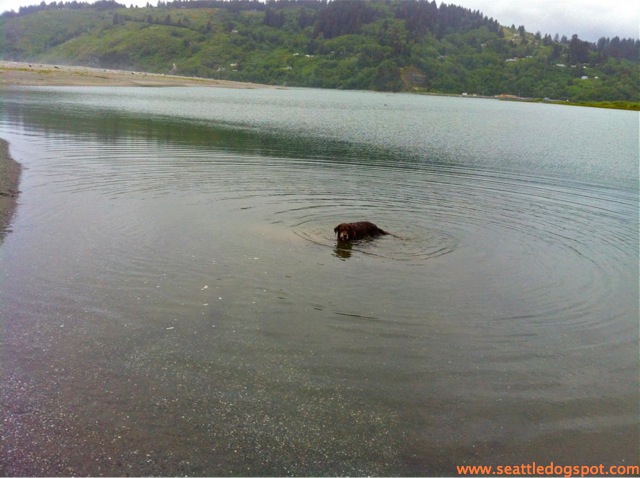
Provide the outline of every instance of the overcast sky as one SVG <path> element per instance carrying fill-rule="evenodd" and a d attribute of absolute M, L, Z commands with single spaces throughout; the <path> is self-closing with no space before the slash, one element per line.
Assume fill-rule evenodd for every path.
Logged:
<path fill-rule="evenodd" d="M 601 37 L 619 36 L 623 38 L 631 37 L 636 39 L 640 37 L 640 1 L 636 0 L 445 0 L 446 4 L 455 4 L 480 11 L 489 17 L 493 17 L 505 26 L 517 26 L 524 25 L 527 31 L 553 35 L 557 33 L 571 37 L 575 32 L 583 40 L 596 41 Z M 39 4 L 42 0 L 0 0 L 0 11 L 17 10 L 20 6 Z M 144 6 L 147 0 L 117 0 L 128 6 L 132 4 Z M 158 0 L 149 0 L 152 5 L 156 5 Z M 54 0 L 44 0 L 49 3 Z M 436 0 L 439 5 L 442 0 Z"/>
<path fill-rule="evenodd" d="M 524 25 L 527 31 L 553 35 L 557 33 L 570 37 L 575 33 L 583 40 L 596 41 L 601 37 L 610 37 L 617 36 L 626 38 L 631 37 L 636 39 L 640 37 L 640 1 L 636 0 L 452 0 L 444 3 L 453 3 L 475 10 L 479 10 L 486 15 L 495 19 L 504 26 L 517 26 Z"/>

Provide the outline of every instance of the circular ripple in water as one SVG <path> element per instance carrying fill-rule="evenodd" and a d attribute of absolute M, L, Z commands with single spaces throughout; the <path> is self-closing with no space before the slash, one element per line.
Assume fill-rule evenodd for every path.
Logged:
<path fill-rule="evenodd" d="M 331 217 L 336 214 L 325 213 L 324 217 L 316 216 L 308 218 L 291 226 L 297 236 L 321 246 L 332 248 L 337 256 L 345 258 L 349 257 L 354 253 L 359 253 L 397 261 L 404 261 L 414 264 L 420 264 L 427 260 L 431 259 L 453 252 L 457 246 L 456 238 L 447 233 L 416 224 L 396 226 L 391 234 L 374 238 L 355 241 L 348 243 L 338 244 L 333 229 L 337 223 L 331 221 Z M 378 210 L 376 217 L 381 217 L 385 225 L 380 221 L 380 227 L 389 228 L 393 222 L 384 219 L 385 214 Z"/>
<path fill-rule="evenodd" d="M 65 139 L 49 145 L 46 155 L 54 155 L 55 168 L 47 160 L 37 164 L 39 181 L 47 181 L 56 192 L 88 196 L 80 201 L 87 204 L 96 194 L 127 202 L 127 210 L 140 211 L 134 222 L 119 222 L 121 209 L 102 214 L 98 236 L 113 237 L 114 257 L 129 265 L 150 263 L 142 247 L 134 258 L 130 244 L 156 244 L 158 237 L 169 237 L 164 228 L 192 227 L 194 238 L 210 236 L 217 229 L 226 228 L 232 233 L 244 217 L 296 236 L 341 258 L 362 256 L 409 265 L 426 265 L 446 257 L 446 266 L 440 272 L 445 282 L 465 289 L 465 303 L 485 316 L 559 318 L 575 325 L 591 320 L 601 324 L 608 318 L 628 315 L 637 292 L 637 196 L 633 191 L 520 174 L 447 165 L 420 164 L 414 165 L 372 159 L 364 165 L 357 157 L 337 164 L 334 157 L 305 159 L 269 157 L 132 140 L 117 146 L 91 142 L 91 148 L 79 148 Z M 338 223 L 367 220 L 394 234 L 338 248 L 333 229 Z M 221 208 L 220 203 L 228 204 L 214 228 L 205 214 Z M 92 235 L 92 222 L 85 222 L 82 229 Z M 602 304 L 621 302 L 625 307 L 612 308 Z M 494 306 L 495 296 L 501 297 L 502 310 Z M 100 243 L 87 235 L 85 243 Z M 154 265 L 165 260 L 154 256 Z M 242 219 L 232 211 L 243 211 Z"/>
<path fill-rule="evenodd" d="M 417 265 L 445 256 L 449 258 L 443 271 L 453 285 L 463 285 L 466 305 L 482 315 L 497 318 L 521 318 L 562 321 L 573 328 L 588 325 L 627 328 L 626 321 L 606 322 L 633 314 L 634 274 L 637 258 L 637 211 L 633 192 L 548 178 L 534 178 L 518 174 L 447 167 L 433 167 L 414 172 L 370 167 L 351 169 L 349 179 L 336 173 L 329 182 L 340 191 L 340 198 L 325 189 L 313 194 L 292 193 L 277 197 L 273 222 L 291 229 L 294 234 L 343 258 L 360 255 Z M 370 221 L 395 235 L 338 245 L 332 229 L 340 222 Z M 313 190 L 309 177 L 295 175 L 291 180 L 302 190 Z M 617 308 L 608 307 L 613 302 L 625 305 Z"/>

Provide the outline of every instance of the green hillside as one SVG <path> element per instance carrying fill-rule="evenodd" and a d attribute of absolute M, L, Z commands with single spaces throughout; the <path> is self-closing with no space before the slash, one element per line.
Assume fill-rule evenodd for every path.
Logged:
<path fill-rule="evenodd" d="M 505 27 L 479 12 L 452 5 L 416 0 L 338 0 L 331 2 L 312 0 L 283 0 L 264 3 L 250 0 L 222 1 L 199 1 L 160 3 L 159 7 L 127 8 L 112 1 L 104 1 L 90 5 L 76 2 L 44 4 L 4 13 L 0 18 L 0 50 L 4 60 L 43 62 L 145 71 L 294 86 L 489 95 L 512 95 L 520 97 L 561 99 L 575 102 L 596 101 L 640 101 L 640 40 L 602 38 L 596 43 L 582 41 L 575 35 L 570 38 L 527 32 L 524 26 Z"/>

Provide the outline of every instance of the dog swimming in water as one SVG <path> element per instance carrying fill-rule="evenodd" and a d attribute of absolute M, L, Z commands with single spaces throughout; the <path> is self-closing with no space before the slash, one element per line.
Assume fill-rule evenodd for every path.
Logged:
<path fill-rule="evenodd" d="M 337 239 L 342 242 L 345 242 L 383 235 L 387 235 L 389 233 L 381 229 L 376 225 L 367 221 L 361 221 L 363 222 L 347 223 L 342 223 L 335 227 L 334 231 L 337 235 Z"/>

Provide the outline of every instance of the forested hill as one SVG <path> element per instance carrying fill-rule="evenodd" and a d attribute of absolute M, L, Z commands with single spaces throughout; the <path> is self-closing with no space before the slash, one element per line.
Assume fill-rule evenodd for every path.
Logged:
<path fill-rule="evenodd" d="M 101 1 L 94 4 L 61 2 L 21 8 L 19 12 L 5 12 L 0 18 L 0 49 L 3 59 L 125 69 L 294 86 L 489 95 L 512 95 L 522 97 L 564 99 L 579 101 L 640 101 L 640 41 L 636 39 L 602 38 L 595 43 L 584 41 L 574 35 L 570 38 L 525 30 L 525 26 L 503 26 L 479 12 L 448 4 L 416 0 L 278 0 L 265 3 L 252 0 L 214 1 L 176 1 L 145 8 L 126 7 L 113 1 Z"/>

